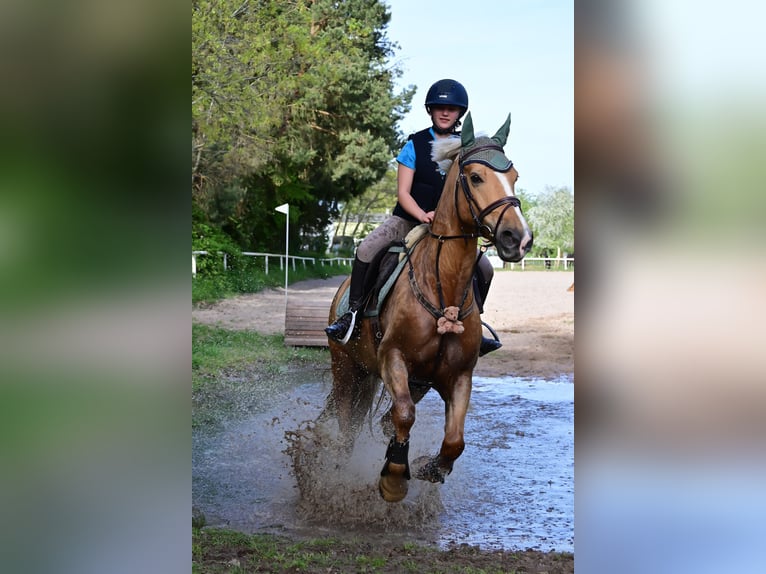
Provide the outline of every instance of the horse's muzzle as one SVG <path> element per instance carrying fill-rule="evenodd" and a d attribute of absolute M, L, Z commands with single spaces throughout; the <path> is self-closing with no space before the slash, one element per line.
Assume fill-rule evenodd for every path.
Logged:
<path fill-rule="evenodd" d="M 533 244 L 533 236 L 531 232 L 525 229 L 519 230 L 510 227 L 497 231 L 495 245 L 498 255 L 503 261 L 512 262 L 517 262 L 524 258 L 531 248 Z"/>

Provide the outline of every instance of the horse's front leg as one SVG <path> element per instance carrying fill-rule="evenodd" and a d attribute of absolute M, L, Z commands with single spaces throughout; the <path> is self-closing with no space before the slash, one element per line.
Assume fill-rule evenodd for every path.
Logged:
<path fill-rule="evenodd" d="M 454 462 L 462 453 L 465 447 L 464 436 L 464 429 L 465 419 L 470 399 L 472 384 L 472 375 L 464 373 L 455 380 L 452 386 L 441 392 L 445 405 L 445 433 L 439 454 L 434 457 L 422 457 L 415 462 L 419 467 L 416 474 L 417 479 L 443 483 L 446 476 L 452 472 Z"/>
<path fill-rule="evenodd" d="M 386 451 L 386 461 L 382 470 L 379 482 L 379 490 L 383 498 L 389 502 L 399 502 L 406 496 L 410 475 L 408 457 L 410 430 L 415 421 L 415 406 L 409 391 L 407 368 L 400 351 L 394 349 L 384 357 L 381 366 L 381 375 L 388 391 L 393 400 L 393 405 L 391 411 L 395 432 Z"/>

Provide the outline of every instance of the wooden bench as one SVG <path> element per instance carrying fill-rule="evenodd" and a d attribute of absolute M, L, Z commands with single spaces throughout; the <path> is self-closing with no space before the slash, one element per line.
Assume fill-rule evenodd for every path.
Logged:
<path fill-rule="evenodd" d="M 332 299 L 327 300 L 295 295 L 288 296 L 285 323 L 285 337 L 284 342 L 286 346 L 328 347 L 327 336 L 324 330 L 328 323 L 328 317 Z"/>

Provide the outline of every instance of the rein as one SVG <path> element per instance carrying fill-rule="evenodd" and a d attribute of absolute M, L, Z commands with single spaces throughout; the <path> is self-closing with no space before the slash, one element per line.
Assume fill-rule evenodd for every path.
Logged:
<path fill-rule="evenodd" d="M 408 274 L 410 285 L 417 300 L 434 318 L 438 319 L 445 316 L 444 311 L 446 307 L 444 300 L 443 291 L 439 275 L 439 268 L 438 264 L 439 258 L 439 253 L 442 243 L 440 243 L 437 253 L 437 264 L 436 268 L 437 286 L 437 290 L 440 308 L 435 307 L 427 298 L 417 283 L 414 271 L 414 266 L 408 257 L 408 263 L 409 267 Z M 459 310 L 458 319 L 461 320 L 472 313 L 473 307 L 469 308 L 466 312 L 462 309 L 467 297 L 471 283 L 470 280 L 464 292 L 459 305 Z M 478 262 L 478 257 L 472 271 L 472 277 Z"/>
<path fill-rule="evenodd" d="M 469 157 L 481 151 L 494 150 L 503 153 L 503 148 L 498 145 L 489 144 L 476 147 L 464 153 L 459 157 L 459 175 L 455 182 L 455 205 L 457 209 L 459 195 L 458 190 L 462 189 L 475 225 L 476 232 L 472 233 L 453 235 L 435 235 L 429 228 L 429 235 L 438 241 L 436 260 L 436 282 L 440 308 L 438 309 L 428 301 L 424 294 L 417 284 L 412 263 L 409 260 L 409 278 L 411 287 L 417 299 L 426 310 L 437 319 L 443 317 L 446 309 L 440 275 L 439 264 L 442 246 L 446 240 L 461 239 L 466 241 L 482 237 L 488 241 L 480 247 L 480 252 L 474 262 L 471 277 L 474 275 L 480 259 L 489 245 L 493 245 L 496 241 L 495 231 L 483 222 L 484 218 L 490 213 L 500 207 L 505 206 L 498 219 L 499 223 L 509 208 L 521 206 L 518 198 L 511 196 L 507 196 L 493 202 L 482 210 L 471 192 L 463 169 L 467 164 L 482 161 L 478 160 L 467 161 Z M 473 307 L 464 312 L 463 308 L 472 284 L 470 280 L 465 288 L 459 306 L 458 320 L 466 317 L 473 311 Z"/>

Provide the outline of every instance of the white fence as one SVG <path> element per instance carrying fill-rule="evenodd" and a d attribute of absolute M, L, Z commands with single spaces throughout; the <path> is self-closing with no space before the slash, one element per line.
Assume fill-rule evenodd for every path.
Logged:
<path fill-rule="evenodd" d="M 505 263 L 496 255 L 487 255 L 495 269 L 509 268 L 513 270 L 518 266 L 524 271 L 528 263 L 535 262 L 543 262 L 542 267 L 546 269 L 554 268 L 567 270 L 574 265 L 574 257 L 553 257 L 549 258 L 541 257 L 527 257 L 518 263 Z M 353 264 L 353 258 L 344 257 L 324 258 L 293 256 L 288 256 L 294 272 L 296 268 L 297 262 L 301 262 L 305 268 L 308 261 L 315 265 L 318 261 L 322 265 L 349 265 Z M 265 257 L 265 272 L 269 274 L 269 258 L 279 259 L 279 269 L 284 271 L 285 258 L 284 254 L 249 252 L 242 252 L 241 255 L 252 257 Z M 201 255 L 212 255 L 205 251 L 192 251 L 192 274 L 196 277 L 197 269 L 197 257 Z M 227 254 L 219 251 L 218 256 L 222 256 L 222 269 L 227 270 Z M 541 267 L 534 264 L 535 268 Z"/>
<path fill-rule="evenodd" d="M 574 257 L 526 257 L 517 263 L 505 262 L 496 255 L 488 255 L 487 257 L 495 269 L 509 269 L 514 270 L 518 265 L 523 271 L 530 262 L 543 262 L 542 265 L 532 265 L 535 269 L 542 267 L 546 269 L 550 269 L 554 268 L 567 270 L 574 265 Z"/>
<path fill-rule="evenodd" d="M 297 262 L 301 261 L 305 269 L 308 261 L 315 265 L 318 261 L 321 265 L 345 264 L 349 265 L 353 263 L 353 258 L 336 257 L 332 258 L 321 258 L 294 256 L 288 256 L 287 259 L 291 262 L 293 271 L 295 271 Z M 269 258 L 275 258 L 279 260 L 279 269 L 284 271 L 285 259 L 285 255 L 281 254 L 250 252 L 242 252 L 241 255 L 252 257 L 264 257 L 265 261 L 265 273 L 269 274 Z M 205 251 L 192 251 L 192 274 L 196 277 L 197 269 L 197 257 L 201 255 L 216 255 Z M 218 252 L 217 255 L 222 256 L 222 265 L 224 270 L 228 269 L 227 254 L 224 252 Z"/>

